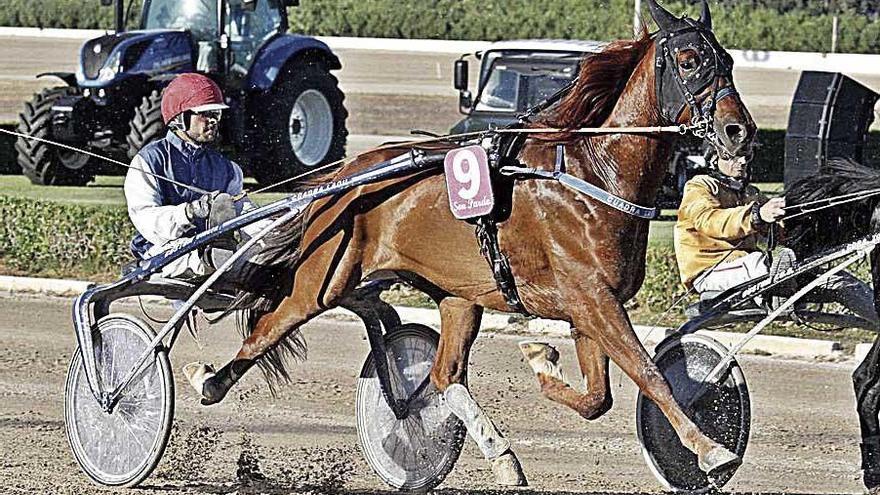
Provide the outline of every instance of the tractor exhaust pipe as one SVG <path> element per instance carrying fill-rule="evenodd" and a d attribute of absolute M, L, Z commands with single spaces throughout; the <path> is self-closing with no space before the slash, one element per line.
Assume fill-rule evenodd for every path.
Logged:
<path fill-rule="evenodd" d="M 124 32 L 125 28 L 124 7 L 124 0 L 116 0 L 114 5 L 115 11 L 114 19 L 115 21 L 115 32 L 120 33 Z"/>
<path fill-rule="evenodd" d="M 114 15 L 115 33 L 122 33 L 125 29 L 125 23 L 124 0 L 101 0 L 101 6 L 114 6 Z"/>

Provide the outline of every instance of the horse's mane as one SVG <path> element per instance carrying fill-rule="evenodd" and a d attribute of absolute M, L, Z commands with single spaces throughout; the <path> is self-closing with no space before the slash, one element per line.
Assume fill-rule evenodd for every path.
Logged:
<path fill-rule="evenodd" d="M 651 45 L 652 39 L 645 29 L 636 40 L 618 40 L 610 43 L 600 52 L 587 55 L 582 60 L 578 77 L 573 86 L 558 104 L 550 107 L 538 116 L 537 122 L 544 126 L 568 129 L 582 127 L 596 127 L 602 125 L 611 113 L 639 62 L 644 56 Z"/>
<path fill-rule="evenodd" d="M 800 255 L 808 255 L 852 241 L 869 234 L 877 227 L 872 224 L 872 215 L 880 197 L 872 197 L 866 200 L 843 204 L 793 218 L 785 221 L 785 237 L 784 244 L 793 248 Z M 836 158 L 830 160 L 815 174 L 792 184 L 786 191 L 786 205 L 792 206 L 852 193 L 864 192 L 873 189 L 880 189 L 880 170 L 865 166 L 850 158 Z M 795 214 L 799 211 L 795 209 L 788 214 Z M 821 207 L 821 203 L 812 206 Z"/>

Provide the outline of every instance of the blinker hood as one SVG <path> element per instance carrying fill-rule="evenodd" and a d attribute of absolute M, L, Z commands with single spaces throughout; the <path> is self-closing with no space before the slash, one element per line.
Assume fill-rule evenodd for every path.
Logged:
<path fill-rule="evenodd" d="M 648 0 L 649 9 L 660 30 L 654 34 L 656 47 L 655 60 L 655 79 L 656 91 L 663 118 L 670 122 L 676 122 L 686 106 L 690 106 L 695 116 L 703 116 L 713 110 L 699 107 L 695 97 L 716 81 L 720 77 L 732 77 L 733 60 L 718 42 L 711 30 L 711 18 L 707 3 L 703 0 L 700 20 L 695 20 L 685 17 L 677 18 L 657 4 L 655 0 Z M 694 50 L 699 56 L 699 65 L 695 70 L 683 76 L 678 69 L 677 54 L 684 50 Z M 723 96 L 717 93 L 714 98 L 707 100 L 708 105 L 712 105 Z"/>

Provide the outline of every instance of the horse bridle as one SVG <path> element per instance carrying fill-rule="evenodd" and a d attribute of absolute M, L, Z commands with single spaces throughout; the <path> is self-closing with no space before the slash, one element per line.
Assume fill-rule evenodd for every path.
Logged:
<path fill-rule="evenodd" d="M 655 57 L 655 90 L 662 117 L 669 122 L 676 122 L 686 107 L 691 110 L 691 125 L 695 135 L 708 141 L 718 149 L 723 149 L 712 126 L 715 111 L 718 103 L 725 98 L 739 95 L 732 83 L 719 89 L 718 85 L 722 77 L 732 81 L 733 60 L 717 41 L 711 31 L 698 22 L 688 18 L 684 18 L 685 27 L 668 31 L 660 30 L 655 35 L 656 52 Z M 683 78 L 679 71 L 676 54 L 685 49 L 692 49 L 700 56 L 700 64 L 694 72 Z M 701 104 L 695 95 L 699 95 L 711 86 L 711 93 L 704 98 Z M 670 86 L 674 91 L 668 93 Z"/>

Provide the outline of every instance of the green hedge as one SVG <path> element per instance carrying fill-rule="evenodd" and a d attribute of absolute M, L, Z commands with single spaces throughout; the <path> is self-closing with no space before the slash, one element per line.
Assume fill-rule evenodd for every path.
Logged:
<path fill-rule="evenodd" d="M 134 231 L 124 208 L 75 205 L 6 197 L 0 196 L 0 258 L 6 267 L 13 270 L 36 275 L 71 276 L 91 278 L 98 277 L 112 277 L 118 274 L 121 266 L 132 259 L 127 247 Z"/>
<path fill-rule="evenodd" d="M 128 245 L 134 231 L 124 208 L 91 206 L 14 198 L 0 196 L 0 262 L 7 270 L 32 275 L 92 279 L 109 281 L 117 278 L 121 266 L 131 260 Z M 637 298 L 637 305 L 654 310 L 664 310 L 683 289 L 679 282 L 672 247 L 650 247 L 648 255 L 648 268 L 645 283 Z"/>
<path fill-rule="evenodd" d="M 314 35 L 325 35 L 402 38 L 492 40 L 524 38 L 563 38 L 607 40 L 631 36 L 632 0 L 303 0 L 300 7 L 290 9 L 291 31 Z M 718 37 L 726 47 L 736 48 L 825 52 L 830 50 L 832 18 L 826 0 L 804 0 L 742 1 L 725 0 L 721 3 L 713 2 L 713 16 Z M 6 0 L 0 12 L 0 25 L 72 28 L 112 28 L 113 9 L 101 7 L 96 0 Z M 875 7 L 866 7 L 858 0 L 842 0 L 837 2 L 841 9 L 838 51 L 855 53 L 880 53 L 880 26 Z M 677 0 L 662 3 L 675 14 L 697 9 L 691 2 Z M 134 7 L 129 25 L 134 25 L 139 11 Z"/>

